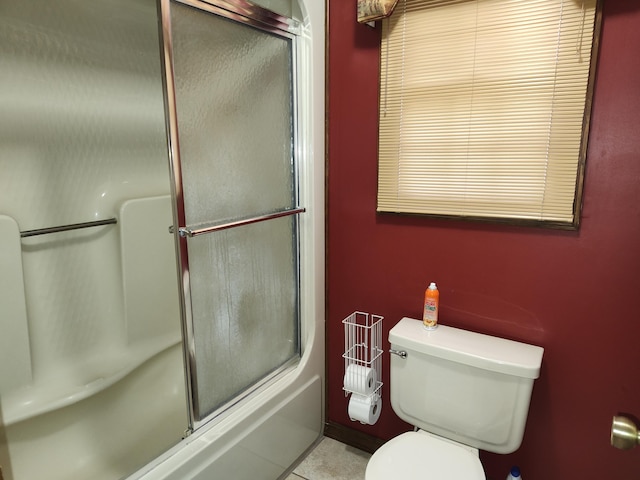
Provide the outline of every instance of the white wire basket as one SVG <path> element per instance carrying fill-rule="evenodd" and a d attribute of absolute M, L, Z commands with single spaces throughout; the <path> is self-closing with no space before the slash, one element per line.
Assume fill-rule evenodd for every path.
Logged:
<path fill-rule="evenodd" d="M 356 311 L 343 320 L 344 328 L 345 346 L 343 355 L 345 372 L 343 386 L 346 397 L 351 393 L 369 396 L 374 395 L 381 396 L 382 378 L 382 316 Z"/>

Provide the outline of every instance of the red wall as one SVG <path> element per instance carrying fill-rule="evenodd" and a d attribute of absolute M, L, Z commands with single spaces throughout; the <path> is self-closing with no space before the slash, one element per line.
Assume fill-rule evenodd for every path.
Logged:
<path fill-rule="evenodd" d="M 640 450 L 620 451 L 608 445 L 612 416 L 622 411 L 640 416 L 640 136 L 640 4 L 635 0 L 606 0 L 587 162 L 582 223 L 578 233 L 376 214 L 377 126 L 379 31 L 355 22 L 355 0 L 329 0 L 328 199 L 328 420 L 386 439 L 411 428 L 394 415 L 388 399 L 388 354 L 384 354 L 384 409 L 378 424 L 368 427 L 348 420 L 347 402 L 341 389 L 343 336 L 341 320 L 356 309 L 385 316 L 384 335 L 403 315 L 420 319 L 423 293 L 429 281 L 439 282 L 442 323 L 544 346 L 545 350 L 541 377 L 536 381 L 523 446 L 512 455 L 481 454 L 488 475 L 498 480 L 505 477 L 511 464 L 520 464 L 525 480 L 638 478 L 640 474 Z"/>

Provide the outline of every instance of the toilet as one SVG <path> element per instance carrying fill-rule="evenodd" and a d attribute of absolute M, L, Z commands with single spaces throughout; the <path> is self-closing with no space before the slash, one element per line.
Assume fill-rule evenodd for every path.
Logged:
<path fill-rule="evenodd" d="M 426 330 L 420 320 L 404 318 L 389 331 L 389 341 L 391 345 L 390 390 L 392 408 L 401 419 L 416 427 L 416 431 L 403 433 L 387 442 L 372 455 L 366 469 L 365 480 L 485 480 L 485 475 L 479 456 L 479 449 L 502 454 L 514 452 L 522 442 L 534 380 L 538 378 L 544 350 L 540 347 L 442 325 L 433 330 Z"/>

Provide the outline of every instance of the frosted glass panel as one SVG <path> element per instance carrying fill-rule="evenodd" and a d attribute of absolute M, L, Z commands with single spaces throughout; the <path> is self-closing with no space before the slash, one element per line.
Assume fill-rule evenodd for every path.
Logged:
<path fill-rule="evenodd" d="M 193 227 L 256 217 L 297 207 L 295 172 L 293 161 L 294 127 L 292 84 L 292 40 L 287 36 L 280 36 L 182 4 L 171 2 L 174 79 L 182 188 L 186 226 Z M 297 221 L 295 217 L 281 217 L 183 239 L 187 242 L 190 309 L 192 361 L 191 368 L 194 419 L 200 421 L 251 388 L 292 359 L 299 357 L 298 266 Z"/>
<path fill-rule="evenodd" d="M 189 239 L 190 270 L 198 394 L 201 416 L 206 415 L 293 357 L 298 354 L 296 250 L 293 239 L 293 217 L 280 219 L 222 231 Z"/>
<path fill-rule="evenodd" d="M 294 206 L 292 167 L 291 41 L 218 16 L 172 2 L 171 10 L 177 109 L 186 219 L 187 224 L 194 225 L 270 212 Z"/>

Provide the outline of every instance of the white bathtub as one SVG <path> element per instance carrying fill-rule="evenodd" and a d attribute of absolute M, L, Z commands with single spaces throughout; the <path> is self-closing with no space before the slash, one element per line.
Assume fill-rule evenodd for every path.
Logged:
<path fill-rule="evenodd" d="M 122 261 L 117 271 L 121 276 L 124 324 L 118 322 L 106 327 L 121 333 L 111 333 L 106 346 L 85 351 L 76 363 L 70 360 L 56 362 L 53 346 L 48 354 L 58 369 L 30 363 L 33 355 L 22 355 L 21 366 L 8 350 L 2 364 L 13 363 L 16 372 L 23 372 L 5 378 L 5 390 L 0 398 L 3 427 L 0 431 L 0 458 L 5 480 L 30 480 L 44 478 L 51 480 L 112 480 L 131 475 L 130 479 L 203 479 L 216 478 L 273 480 L 286 473 L 295 462 L 321 436 L 323 425 L 323 374 L 324 326 L 317 296 L 322 294 L 322 282 L 307 281 L 302 308 L 307 312 L 302 327 L 302 357 L 299 362 L 267 383 L 194 433 L 184 438 L 188 425 L 184 373 L 176 297 L 177 286 L 171 274 L 175 267 L 170 235 L 160 236 L 152 230 L 166 230 L 169 196 L 159 196 L 123 201 L 118 212 L 118 225 L 102 227 L 86 242 L 87 256 L 94 256 L 93 247 L 117 249 Z M 17 351 L 30 351 L 29 332 L 23 328 L 26 318 L 12 315 L 14 326 L 3 316 L 5 339 L 11 336 Z M 41 244 L 51 240 L 40 240 L 41 247 L 33 248 L 23 244 L 26 274 L 31 276 L 46 262 L 55 246 Z M 4 306 L 13 303 L 16 311 L 29 295 L 29 286 L 24 294 L 5 298 Z M 321 260 L 311 257 L 303 261 L 305 270 L 322 268 Z M 48 303 L 48 297 L 36 296 L 25 304 L 37 311 L 41 302 Z M 97 262 L 105 262 L 98 271 L 108 271 L 109 255 L 102 255 Z M 150 237 L 168 241 L 151 242 L 140 231 L 151 231 Z M 150 269 L 155 270 L 152 287 L 148 285 Z M 75 244 L 75 251 L 81 255 L 81 244 Z M 67 329 L 65 335 L 72 336 L 74 329 Z"/>
<path fill-rule="evenodd" d="M 273 480 L 285 476 L 295 464 L 321 436 L 323 427 L 323 380 L 318 374 L 309 378 L 303 366 L 299 366 L 262 391 L 255 394 L 244 403 L 216 420 L 209 426 L 205 426 L 160 457 L 130 477 L 130 479 L 153 480 L 204 480 L 217 479 L 250 480 Z"/>
<path fill-rule="evenodd" d="M 113 480 L 121 478 L 139 469 L 130 479 L 194 479 L 273 480 L 285 474 L 301 455 L 318 439 L 322 431 L 322 382 L 318 375 L 302 383 L 293 371 L 208 427 L 181 441 L 179 435 L 184 431 L 186 424 L 183 371 L 175 366 L 180 365 L 181 347 L 174 346 L 159 354 L 112 387 L 75 404 L 5 427 L 11 457 L 9 468 L 5 468 L 5 480 L 30 480 L 44 478 L 51 480 L 89 479 L 94 480 Z M 157 454 L 168 449 L 166 453 L 157 458 Z"/>
<path fill-rule="evenodd" d="M 4 348 L 0 348 L 0 362 L 3 366 L 0 378 L 0 458 L 5 480 L 30 480 L 40 478 L 55 480 L 122 478 L 180 441 L 188 424 L 173 240 L 166 230 L 172 221 L 169 195 L 124 200 L 116 212 L 118 223 L 84 230 L 20 239 L 17 223 L 5 214 L 0 220 L 0 249 L 4 255 L 0 277 L 0 326 Z"/>
<path fill-rule="evenodd" d="M 8 463 L 4 463 L 5 480 L 28 480 L 37 479 L 64 480 L 78 479 L 111 480 L 122 478 L 179 441 L 187 423 L 185 406 L 184 385 L 180 345 L 175 345 L 158 354 L 111 386 L 76 402 L 14 423 L 6 427 L 4 433 L 10 456 Z"/>

